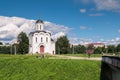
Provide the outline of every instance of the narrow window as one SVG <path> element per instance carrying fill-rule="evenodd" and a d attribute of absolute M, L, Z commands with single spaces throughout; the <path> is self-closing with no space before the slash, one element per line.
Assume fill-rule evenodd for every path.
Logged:
<path fill-rule="evenodd" d="M 46 42 L 48 42 L 48 37 L 46 37 Z"/>
<path fill-rule="evenodd" d="M 36 38 L 36 44 L 37 42 L 37 36 Z"/>
<path fill-rule="evenodd" d="M 39 25 L 37 25 L 37 31 L 39 29 Z"/>
<path fill-rule="evenodd" d="M 41 42 L 43 42 L 43 38 L 41 36 Z"/>
<path fill-rule="evenodd" d="M 41 24 L 40 26 L 40 31 L 41 29 Z"/>

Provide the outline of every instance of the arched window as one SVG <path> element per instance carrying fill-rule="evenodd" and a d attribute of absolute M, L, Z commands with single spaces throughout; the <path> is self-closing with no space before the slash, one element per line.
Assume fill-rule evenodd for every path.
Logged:
<path fill-rule="evenodd" d="M 36 38 L 36 44 L 37 42 L 37 36 Z"/>
<path fill-rule="evenodd" d="M 37 31 L 39 29 L 39 25 L 37 25 Z"/>
<path fill-rule="evenodd" d="M 48 37 L 46 37 L 46 42 L 48 42 Z"/>
<path fill-rule="evenodd" d="M 41 24 L 40 26 L 40 31 L 41 29 Z"/>
<path fill-rule="evenodd" d="M 41 42 L 43 42 L 43 38 L 41 36 Z"/>

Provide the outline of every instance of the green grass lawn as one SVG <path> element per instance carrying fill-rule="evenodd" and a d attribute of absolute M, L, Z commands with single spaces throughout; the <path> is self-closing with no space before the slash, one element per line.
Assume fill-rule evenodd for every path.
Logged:
<path fill-rule="evenodd" d="M 82 54 L 66 54 L 64 55 L 69 56 L 82 57 L 88 57 L 88 54 L 84 54 L 86 53 Z M 91 57 L 102 57 L 102 54 L 91 54 Z"/>
<path fill-rule="evenodd" d="M 43 58 L 45 59 L 38 58 L 35 58 L 35 56 L 23 55 L 15 55 L 17 56 L 11 55 L 0 55 L 0 80 L 100 80 L 100 74 L 101 62 L 99 61 L 80 60 L 74 60 L 54 59 Z"/>

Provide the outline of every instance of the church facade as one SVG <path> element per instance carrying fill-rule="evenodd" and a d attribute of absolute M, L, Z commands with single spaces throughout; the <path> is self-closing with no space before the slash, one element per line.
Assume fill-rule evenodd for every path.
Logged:
<path fill-rule="evenodd" d="M 48 53 L 49 54 L 55 54 L 55 43 L 53 39 L 51 37 L 51 33 L 44 30 L 44 24 L 43 26 L 44 22 L 43 21 L 39 19 L 40 20 L 37 20 L 35 24 L 35 29 L 37 29 L 33 32 L 30 32 L 29 37 L 29 54 L 34 54 L 39 53 L 44 54 Z"/>

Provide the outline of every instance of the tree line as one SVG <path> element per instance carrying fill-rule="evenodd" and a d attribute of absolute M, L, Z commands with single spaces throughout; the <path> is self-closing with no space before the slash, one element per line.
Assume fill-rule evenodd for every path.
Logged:
<path fill-rule="evenodd" d="M 21 32 L 17 37 L 17 43 L 12 44 L 8 46 L 4 46 L 1 41 L 0 44 L 3 46 L 0 46 L 0 53 L 5 54 L 3 53 L 8 54 L 14 54 L 15 53 L 20 54 L 24 54 L 28 53 L 29 49 L 29 40 L 25 32 Z"/>
<path fill-rule="evenodd" d="M 91 53 L 97 54 L 108 53 L 120 53 L 120 44 L 116 45 L 118 46 L 112 45 L 108 45 L 106 49 L 105 45 L 104 47 L 98 47 L 96 48 L 92 45 L 91 45 L 87 47 L 84 46 L 79 44 L 80 45 L 71 45 L 67 37 L 68 36 L 60 36 L 62 37 L 58 38 L 55 44 L 56 48 L 56 54 L 72 54 L 72 53 L 76 54 Z M 10 54 L 10 53 L 12 54 L 16 52 L 18 55 L 18 53 L 20 54 L 24 54 L 28 53 L 29 49 L 29 40 L 26 34 L 27 33 L 22 32 L 18 35 L 17 39 L 17 43 L 13 44 L 9 46 L 0 46 L 0 53 L 6 53 Z M 1 41 L 0 44 L 1 45 L 3 45 Z"/>
<path fill-rule="evenodd" d="M 80 45 L 70 45 L 69 41 L 67 37 L 68 36 L 63 36 L 59 38 L 58 38 L 56 42 L 56 53 L 59 54 L 69 54 L 73 53 L 76 54 L 91 53 L 97 54 L 108 53 L 113 54 L 114 53 L 118 54 L 116 53 L 120 53 L 120 44 L 116 45 L 117 46 L 113 45 L 108 45 L 107 47 L 103 46 L 104 47 L 99 47 L 95 48 L 93 44 L 88 45 L 88 47 L 86 47 L 83 45 L 78 44 Z"/>

